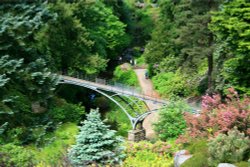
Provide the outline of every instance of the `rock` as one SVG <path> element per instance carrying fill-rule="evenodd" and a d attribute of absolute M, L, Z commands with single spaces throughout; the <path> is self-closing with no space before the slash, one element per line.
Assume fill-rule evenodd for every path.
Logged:
<path fill-rule="evenodd" d="M 216 167 L 237 167 L 235 165 L 227 163 L 221 163 Z"/>
<path fill-rule="evenodd" d="M 46 108 L 41 106 L 40 102 L 36 101 L 37 102 L 33 102 L 31 105 L 31 108 L 34 113 L 42 113 L 46 111 L 47 109 Z"/>
<path fill-rule="evenodd" d="M 188 159 L 192 157 L 192 154 L 191 156 L 187 150 L 182 150 L 178 151 L 175 155 L 174 160 L 174 167 L 180 167 L 182 163 L 183 163 Z"/>

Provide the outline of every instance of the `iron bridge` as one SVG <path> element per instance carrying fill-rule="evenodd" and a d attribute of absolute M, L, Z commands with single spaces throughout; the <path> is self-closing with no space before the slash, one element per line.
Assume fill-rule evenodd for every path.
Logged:
<path fill-rule="evenodd" d="M 150 114 L 154 112 L 157 112 L 160 108 L 159 109 L 151 110 L 149 110 L 148 106 L 147 108 L 147 112 L 140 114 L 138 114 L 135 107 L 133 106 L 141 107 L 138 105 L 138 101 L 141 101 L 147 106 L 146 102 L 150 101 L 154 103 L 161 104 L 163 107 L 169 103 L 166 100 L 160 99 L 153 95 L 153 93 L 149 92 L 143 92 L 137 88 L 133 87 L 126 86 L 115 83 L 111 84 L 107 80 L 98 78 L 92 79 L 92 80 L 84 78 L 78 77 L 80 76 L 72 77 L 64 75 L 59 75 L 59 84 L 66 84 L 75 85 L 87 88 L 95 91 L 101 94 L 106 97 L 112 101 L 118 106 L 119 106 L 129 119 L 132 127 L 134 130 L 138 124 L 142 124 L 143 120 Z M 136 113 L 136 116 L 132 116 L 128 111 L 128 108 L 132 109 L 133 112 Z M 117 97 L 123 101 L 124 103 L 125 101 L 126 106 L 124 106 L 114 97 Z M 137 100 L 135 100 L 130 97 L 136 97 Z"/>

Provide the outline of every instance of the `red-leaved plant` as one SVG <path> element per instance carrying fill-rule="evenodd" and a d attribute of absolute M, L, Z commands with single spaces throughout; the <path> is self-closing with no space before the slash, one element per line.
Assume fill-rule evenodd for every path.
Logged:
<path fill-rule="evenodd" d="M 202 101 L 202 109 L 201 114 L 195 115 L 188 113 L 185 114 L 185 117 L 187 125 L 187 134 L 179 137 L 179 142 L 183 143 L 188 142 L 187 136 L 192 138 L 203 137 L 207 138 L 216 136 L 220 133 L 226 133 L 235 126 L 237 127 L 240 132 L 244 132 L 246 136 L 250 136 L 250 97 L 245 97 L 242 99 L 240 99 L 238 94 L 233 88 L 229 88 L 227 96 L 223 103 L 220 95 L 207 96 L 209 95 L 203 96 Z"/>

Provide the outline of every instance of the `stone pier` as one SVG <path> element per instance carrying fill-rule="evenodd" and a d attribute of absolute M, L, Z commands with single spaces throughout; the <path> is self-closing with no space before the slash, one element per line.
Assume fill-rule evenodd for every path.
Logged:
<path fill-rule="evenodd" d="M 134 130 L 130 130 L 128 133 L 128 139 L 129 141 L 138 142 L 142 140 L 145 140 L 146 138 L 146 136 L 145 129 L 136 129 Z"/>

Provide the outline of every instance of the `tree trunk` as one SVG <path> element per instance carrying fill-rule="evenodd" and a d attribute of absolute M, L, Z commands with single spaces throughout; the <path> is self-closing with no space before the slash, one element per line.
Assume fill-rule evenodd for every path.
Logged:
<path fill-rule="evenodd" d="M 211 92 L 213 87 L 213 78 L 212 80 L 213 76 L 212 78 L 213 68 L 213 53 L 210 53 L 207 58 L 208 60 L 208 71 L 207 76 L 208 74 L 207 78 L 208 76 L 208 90 L 207 88 L 208 92 Z"/>
<path fill-rule="evenodd" d="M 208 61 L 208 75 L 207 73 L 208 77 L 207 75 L 208 79 L 208 86 L 207 90 L 209 94 L 210 93 L 213 91 L 213 49 L 212 45 L 213 41 L 213 35 L 214 34 L 210 33 L 209 38 L 209 46 L 207 47 L 210 47 L 210 51 L 211 51 L 208 55 L 207 57 Z M 213 7 L 213 0 L 210 0 L 208 4 L 210 9 L 214 8 Z M 211 21 L 211 17 L 210 15 L 210 19 L 209 23 Z"/>

